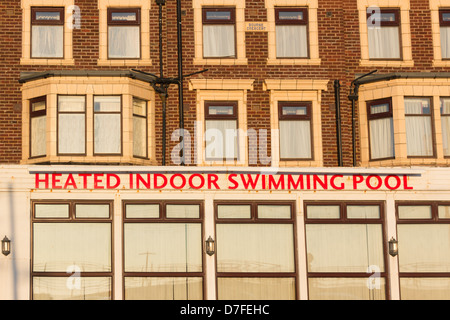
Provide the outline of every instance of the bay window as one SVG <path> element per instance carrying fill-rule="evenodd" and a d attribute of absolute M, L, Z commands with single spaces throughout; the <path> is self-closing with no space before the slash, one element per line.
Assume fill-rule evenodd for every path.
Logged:
<path fill-rule="evenodd" d="M 57 110 L 58 114 L 58 154 L 86 154 L 86 96 L 72 96 L 58 95 L 58 102 Z"/>
<path fill-rule="evenodd" d="M 326 203 L 305 203 L 305 211 L 307 263 L 309 300 L 378 300 L 386 298 L 387 275 L 385 265 L 383 221 L 383 205 L 379 203 L 340 203 L 336 202 Z"/>
<path fill-rule="evenodd" d="M 32 16 L 31 21 L 31 58 L 43 58 L 47 59 L 56 58 L 64 58 L 64 8 L 56 7 L 32 7 L 31 12 Z"/>
<path fill-rule="evenodd" d="M 174 202 L 160 201 L 156 202 L 132 201 L 125 201 L 124 206 L 125 213 L 124 222 L 124 285 L 125 299 L 162 300 L 203 300 L 202 230 L 203 207 L 201 202 L 190 201 L 186 202 Z"/>
<path fill-rule="evenodd" d="M 431 100 L 430 98 L 412 97 L 404 97 L 405 107 L 405 120 L 406 128 L 407 150 L 407 156 L 434 156 L 433 122 Z"/>
<path fill-rule="evenodd" d="M 35 201 L 32 205 L 32 299 L 37 300 L 99 300 L 112 299 L 113 278 L 112 253 L 112 203 L 105 201 L 63 201 L 59 202 Z"/>
<path fill-rule="evenodd" d="M 307 8 L 275 8 L 276 39 L 276 53 L 277 58 L 306 58 L 309 56 L 308 51 L 308 21 Z"/>
<path fill-rule="evenodd" d="M 236 58 L 236 30 L 235 26 L 236 22 L 235 8 L 203 8 L 202 12 L 203 28 L 203 58 Z"/>
<path fill-rule="evenodd" d="M 139 59 L 141 55 L 140 34 L 140 9 L 136 8 L 108 8 L 107 15 L 108 13 L 108 59 Z"/>
<path fill-rule="evenodd" d="M 312 159 L 312 139 L 311 114 L 312 102 L 279 102 L 279 114 L 280 160 L 305 159 Z"/>
<path fill-rule="evenodd" d="M 121 96 L 94 96 L 94 154 L 120 154 L 122 149 L 121 118 Z"/>
<path fill-rule="evenodd" d="M 369 126 L 370 159 L 375 160 L 393 158 L 394 156 L 394 133 L 392 113 L 392 100 L 390 99 L 384 99 L 367 102 L 367 111 Z"/>
<path fill-rule="evenodd" d="M 221 202 L 215 202 L 216 222 L 217 291 L 219 300 L 258 300 L 273 299 L 292 300 L 296 299 L 296 274 L 294 240 L 294 205 L 290 203 L 274 202 L 270 203 L 260 202 Z"/>
<path fill-rule="evenodd" d="M 379 13 L 368 13 L 367 16 L 368 26 L 367 24 L 368 32 L 369 59 L 401 59 L 400 25 L 400 9 L 381 9 Z"/>
<path fill-rule="evenodd" d="M 30 157 L 40 157 L 46 155 L 46 132 L 47 116 L 46 109 L 47 111 L 46 102 L 46 96 L 35 98 L 30 100 Z"/>
<path fill-rule="evenodd" d="M 449 300 L 450 294 L 450 203 L 446 202 L 409 202 L 396 202 L 399 260 L 400 294 L 402 300 L 422 300 L 426 299 L 439 300 Z"/>

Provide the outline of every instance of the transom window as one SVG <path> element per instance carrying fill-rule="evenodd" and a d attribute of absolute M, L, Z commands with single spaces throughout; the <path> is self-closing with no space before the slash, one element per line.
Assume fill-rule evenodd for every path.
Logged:
<path fill-rule="evenodd" d="M 64 58 L 64 8 L 56 7 L 32 7 L 31 10 L 32 17 L 31 18 L 31 58 Z"/>
<path fill-rule="evenodd" d="M 112 299 L 113 289 L 112 240 L 112 203 L 108 201 L 35 201 L 32 206 L 32 299 L 37 300 L 99 300 Z"/>
<path fill-rule="evenodd" d="M 203 285 L 204 281 L 202 235 L 203 203 L 195 201 L 125 201 L 124 209 L 124 298 L 128 300 L 142 299 L 149 300 L 203 300 Z"/>
<path fill-rule="evenodd" d="M 202 12 L 203 28 L 203 58 L 236 58 L 236 30 L 235 26 L 236 22 L 235 15 L 235 8 L 203 8 Z"/>
<path fill-rule="evenodd" d="M 289 202 L 246 202 L 242 201 L 226 202 L 215 202 L 216 232 L 217 290 L 218 300 L 237 300 L 254 299 L 258 300 L 271 299 L 296 300 L 296 271 L 294 241 L 295 237 L 294 218 L 294 204 Z"/>
<path fill-rule="evenodd" d="M 108 59 L 139 59 L 141 55 L 140 34 L 140 25 L 141 21 L 140 16 L 140 8 L 108 8 Z"/>
<path fill-rule="evenodd" d="M 370 59 L 397 60 L 401 59 L 400 25 L 400 9 L 390 8 L 388 9 L 382 9 L 378 12 L 371 13 L 367 13 L 368 29 L 368 34 L 369 56 Z"/>
<path fill-rule="evenodd" d="M 277 58 L 308 58 L 309 54 L 308 45 L 308 13 L 307 8 L 275 8 L 276 39 L 276 51 Z"/>
<path fill-rule="evenodd" d="M 371 101 L 367 103 L 367 111 L 369 126 L 369 135 L 370 157 L 371 160 L 377 160 L 394 158 L 394 133 L 392 111 L 392 101 L 389 97 L 388 99 L 383 99 Z"/>
<path fill-rule="evenodd" d="M 398 242 L 398 250 L 400 285 L 401 300 L 421 300 L 425 299 L 440 300 L 450 300 L 450 202 L 396 202 Z"/>
<path fill-rule="evenodd" d="M 378 300 L 386 298 L 387 288 L 387 274 L 385 266 L 383 219 L 383 204 L 364 202 L 360 203 L 322 202 L 305 202 L 306 241 L 309 300 Z"/>

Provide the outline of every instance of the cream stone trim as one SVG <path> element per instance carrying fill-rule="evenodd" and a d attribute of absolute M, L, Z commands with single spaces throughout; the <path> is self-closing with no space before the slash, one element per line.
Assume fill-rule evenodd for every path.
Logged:
<path fill-rule="evenodd" d="M 239 0 L 193 0 L 194 20 L 195 57 L 193 61 L 194 65 L 246 65 L 248 61 L 246 57 L 245 36 L 245 1 Z M 236 58 L 221 58 L 217 59 L 211 58 L 207 59 L 203 58 L 203 37 L 202 10 L 202 6 L 234 6 L 236 9 Z"/>
<path fill-rule="evenodd" d="M 99 58 L 96 63 L 100 66 L 147 66 L 152 65 L 152 61 L 150 58 L 150 15 L 151 1 L 145 0 L 130 0 L 126 1 L 120 0 L 98 0 L 99 18 Z M 140 7 L 141 11 L 141 23 L 140 27 L 141 47 L 141 59 L 108 59 L 108 34 L 107 13 L 107 9 L 110 7 Z"/>
<path fill-rule="evenodd" d="M 208 80 L 201 79 L 197 80 L 190 80 L 189 90 L 197 90 L 196 107 L 196 114 L 197 118 L 196 125 L 196 152 L 194 161 L 197 166 L 213 166 L 217 165 L 238 166 L 247 166 L 249 161 L 248 156 L 247 121 L 247 90 L 253 90 L 253 80 L 248 79 L 230 80 Z M 238 101 L 238 127 L 239 131 L 238 140 L 238 160 L 213 161 L 209 161 L 205 159 L 205 118 L 204 105 L 205 101 Z"/>
<path fill-rule="evenodd" d="M 414 66 L 414 62 L 412 58 L 412 50 L 411 41 L 410 22 L 409 11 L 410 7 L 409 0 L 358 0 L 359 21 L 361 48 L 361 56 L 360 65 L 363 66 L 406 67 L 410 67 Z M 369 53 L 367 23 L 367 8 L 373 6 L 377 6 L 381 8 L 393 7 L 400 8 L 401 32 L 402 60 L 370 60 Z"/>
<path fill-rule="evenodd" d="M 270 65 L 320 65 L 321 61 L 319 57 L 318 25 L 317 13 L 318 5 L 318 0 L 265 0 L 265 6 L 267 10 L 268 40 L 268 56 L 267 63 Z M 302 7 L 308 7 L 308 16 L 309 58 L 299 59 L 278 59 L 276 56 L 276 37 L 275 14 L 274 8 L 277 6 Z"/>
<path fill-rule="evenodd" d="M 361 161 L 360 166 L 366 167 L 389 166 L 437 165 L 450 165 L 450 159 L 443 156 L 443 141 L 440 111 L 440 97 L 446 97 L 450 96 L 450 78 L 448 79 L 398 79 L 387 81 L 361 85 L 359 91 L 359 101 L 358 105 L 361 149 Z M 407 158 L 406 133 L 404 110 L 404 98 L 409 96 L 432 97 L 433 117 L 433 121 L 435 140 L 436 158 Z M 387 97 L 392 97 L 395 155 L 395 159 L 376 161 L 370 161 L 369 152 L 369 133 L 367 115 L 366 102 Z"/>
<path fill-rule="evenodd" d="M 69 13 L 66 11 L 70 6 L 74 5 L 74 0 L 21 0 L 22 16 L 22 56 L 20 60 L 20 64 L 25 65 L 74 65 L 75 63 L 73 57 L 73 30 L 67 26 L 68 17 Z M 64 27 L 64 59 L 49 59 L 31 58 L 31 8 L 36 6 L 54 6 L 65 7 L 65 19 L 66 19 Z"/>
<path fill-rule="evenodd" d="M 430 0 L 429 3 L 431 13 L 432 33 L 433 49 L 434 55 L 433 66 L 438 67 L 450 67 L 450 60 L 442 60 L 441 41 L 440 29 L 439 16 L 439 8 L 450 8 L 450 0 L 442 0 L 438 1 L 434 0 Z"/>
<path fill-rule="evenodd" d="M 124 77 L 52 77 L 28 82 L 23 84 L 22 89 L 22 164 L 28 164 L 45 162 L 64 163 L 68 162 L 85 163 L 106 163 L 110 162 L 143 165 L 156 165 L 155 122 L 155 92 L 149 88 L 148 84 L 140 81 Z M 117 95 L 119 92 L 122 96 L 122 156 L 93 156 L 93 95 Z M 57 155 L 57 95 L 86 95 L 86 155 L 74 156 Z M 46 135 L 47 143 L 47 151 L 45 157 L 29 159 L 29 141 L 30 133 L 29 123 L 30 119 L 29 108 L 29 99 L 47 95 L 47 110 L 46 114 L 47 120 L 47 131 Z M 148 159 L 133 158 L 133 119 L 132 100 L 134 96 L 148 101 Z"/>
<path fill-rule="evenodd" d="M 265 79 L 263 86 L 264 90 L 270 90 L 270 103 L 271 127 L 272 131 L 271 138 L 272 167 L 319 167 L 323 166 L 322 122 L 321 111 L 321 99 L 322 91 L 327 91 L 327 84 L 330 80 L 293 80 Z M 312 156 L 312 160 L 298 161 L 281 161 L 279 151 L 279 132 L 278 101 L 312 101 L 312 141 L 313 145 Z"/>

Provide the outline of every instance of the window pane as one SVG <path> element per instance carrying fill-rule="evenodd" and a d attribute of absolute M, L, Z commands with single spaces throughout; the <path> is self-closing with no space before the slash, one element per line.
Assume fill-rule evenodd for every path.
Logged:
<path fill-rule="evenodd" d="M 202 251 L 201 224 L 163 223 L 125 223 L 124 228 L 125 272 L 202 272 Z"/>
<path fill-rule="evenodd" d="M 85 148 L 86 138 L 85 136 L 86 132 L 85 122 L 86 124 L 85 114 L 59 114 L 58 119 L 58 153 L 63 154 L 84 154 L 86 150 Z"/>
<path fill-rule="evenodd" d="M 450 206 L 439 206 L 438 209 L 438 217 L 441 219 L 450 219 Z"/>
<path fill-rule="evenodd" d="M 281 20 L 303 20 L 303 12 L 301 11 L 283 11 L 279 10 L 278 13 L 278 19 Z"/>
<path fill-rule="evenodd" d="M 203 25 L 203 56 L 206 58 L 220 58 L 235 57 L 235 31 L 234 25 Z"/>
<path fill-rule="evenodd" d="M 433 156 L 433 147 L 432 132 L 431 117 L 419 117 L 407 116 L 405 118 L 406 128 L 407 150 L 407 156 Z"/>
<path fill-rule="evenodd" d="M 167 218 L 199 218 L 200 216 L 200 206 L 198 205 L 187 205 L 183 204 L 185 205 L 167 205 L 166 208 L 166 214 Z"/>
<path fill-rule="evenodd" d="M 349 206 L 351 205 L 347 206 L 347 218 L 352 219 L 352 218 L 357 219 L 376 219 L 380 218 L 380 207 L 378 206 L 358 206 L 360 205 L 353 206 Z"/>
<path fill-rule="evenodd" d="M 321 206 L 308 205 L 307 208 L 307 218 L 310 219 L 339 219 L 340 217 L 340 206 L 334 205 L 330 206 L 320 205 Z"/>
<path fill-rule="evenodd" d="M 140 26 L 110 26 L 108 29 L 108 54 L 109 58 L 140 58 Z"/>
<path fill-rule="evenodd" d="M 110 216 L 110 208 L 108 204 L 76 204 L 76 210 L 75 212 L 76 218 L 109 218 Z"/>
<path fill-rule="evenodd" d="M 221 300 L 293 300 L 296 298 L 295 293 L 295 278 L 289 278 L 230 278 L 218 278 L 217 281 L 218 299 Z"/>
<path fill-rule="evenodd" d="M 56 11 L 47 11 L 49 12 L 41 11 L 36 11 L 36 14 L 35 19 L 39 21 L 57 21 L 61 20 L 61 16 L 60 12 Z"/>
<path fill-rule="evenodd" d="M 147 125 L 146 118 L 142 118 L 134 116 L 133 119 L 133 154 L 134 156 L 143 157 L 147 157 Z"/>
<path fill-rule="evenodd" d="M 370 138 L 370 143 L 371 159 L 377 159 L 390 158 L 394 157 L 394 141 L 393 126 L 393 122 L 392 118 L 383 118 L 385 119 L 369 120 Z"/>
<path fill-rule="evenodd" d="M 218 218 L 231 218 L 229 219 L 236 218 L 251 218 L 251 206 L 249 205 L 219 205 L 217 211 L 218 209 Z"/>
<path fill-rule="evenodd" d="M 85 96 L 58 96 L 58 111 L 61 112 L 85 112 Z"/>
<path fill-rule="evenodd" d="M 114 21 L 128 21 L 126 22 L 133 21 L 137 21 L 137 16 L 135 12 L 111 12 L 111 20 Z"/>
<path fill-rule="evenodd" d="M 450 58 L 450 27 L 446 26 L 444 27 L 440 27 L 441 47 L 441 54 L 443 59 L 447 59 Z"/>
<path fill-rule="evenodd" d="M 31 111 L 33 112 L 45 110 L 46 108 L 46 101 L 40 101 L 38 102 L 32 103 Z"/>
<path fill-rule="evenodd" d="M 32 28 L 32 49 L 31 54 L 32 58 L 64 58 L 63 49 L 64 41 L 63 37 L 64 27 L 62 26 L 49 26 L 33 25 Z"/>
<path fill-rule="evenodd" d="M 33 233 L 33 272 L 66 272 L 67 268 L 71 266 L 76 266 L 83 272 L 111 272 L 111 223 L 33 223 Z"/>
<path fill-rule="evenodd" d="M 205 125 L 206 157 L 208 159 L 234 159 L 238 157 L 237 130 L 237 124 L 235 120 L 230 121 L 224 120 L 207 120 Z"/>
<path fill-rule="evenodd" d="M 69 205 L 67 204 L 35 204 L 35 218 L 68 218 L 69 216 Z"/>
<path fill-rule="evenodd" d="M 127 204 L 126 207 L 126 218 L 159 218 L 160 214 L 160 209 L 158 204 Z"/>
<path fill-rule="evenodd" d="M 232 106 L 210 106 L 209 105 L 208 110 L 209 115 L 233 115 L 234 113 L 234 107 Z"/>
<path fill-rule="evenodd" d="M 450 99 L 446 98 L 441 98 L 441 118 L 442 136 L 443 144 L 444 156 L 450 156 L 450 116 L 446 116 L 443 114 L 450 114 Z"/>
<path fill-rule="evenodd" d="M 120 112 L 121 110 L 121 96 L 95 96 L 94 99 L 94 111 L 97 112 Z"/>
<path fill-rule="evenodd" d="M 397 226 L 398 232 L 399 260 L 400 272 L 450 272 L 450 224 L 400 224 Z"/>
<path fill-rule="evenodd" d="M 115 154 L 119 154 L 121 151 L 121 118 L 120 114 L 94 114 L 94 153 Z"/>
<path fill-rule="evenodd" d="M 294 272 L 294 251 L 293 226 L 289 224 L 216 224 L 217 251 L 217 272 Z"/>
<path fill-rule="evenodd" d="M 42 116 L 40 117 L 35 117 L 31 118 L 31 156 L 41 156 L 46 154 L 46 116 Z"/>
<path fill-rule="evenodd" d="M 280 133 L 280 158 L 285 159 L 310 159 L 312 150 L 311 137 L 311 132 L 310 121 L 288 121 L 282 120 L 284 121 L 279 121 Z"/>
<path fill-rule="evenodd" d="M 400 59 L 400 52 L 399 27 L 370 27 L 369 25 L 368 30 L 369 56 L 369 58 L 374 59 Z"/>
<path fill-rule="evenodd" d="M 74 277 L 70 278 L 66 277 L 33 277 L 33 300 L 110 300 L 111 298 L 112 282 L 110 277 Z"/>
<path fill-rule="evenodd" d="M 372 105 L 370 107 L 370 112 L 372 115 L 382 113 L 389 112 L 390 108 L 389 104 L 387 102 L 386 104 Z"/>
<path fill-rule="evenodd" d="M 128 300 L 203 300 L 203 282 L 202 278 L 184 277 L 153 277 L 155 278 L 147 277 L 125 277 L 125 299 Z"/>
<path fill-rule="evenodd" d="M 283 205 L 258 205 L 258 218 L 262 218 L 281 219 L 290 219 L 291 217 L 291 206 Z"/>
<path fill-rule="evenodd" d="M 283 106 L 282 109 L 282 115 L 307 115 L 307 107 L 299 106 Z"/>
<path fill-rule="evenodd" d="M 374 279 L 375 284 L 368 283 L 373 279 L 365 278 L 308 278 L 309 300 L 386 300 L 385 291 L 385 278 L 380 278 Z"/>
<path fill-rule="evenodd" d="M 405 206 L 401 205 L 403 206 L 398 206 L 398 214 L 400 219 L 431 219 L 432 214 L 431 210 L 431 206 Z"/>
<path fill-rule="evenodd" d="M 276 25 L 276 50 L 278 58 L 306 58 L 308 55 L 308 48 L 307 25 Z"/>
<path fill-rule="evenodd" d="M 308 224 L 306 227 L 306 232 L 308 263 L 308 272 L 367 272 L 369 266 L 377 266 L 380 271 L 384 271 L 383 245 L 382 232 L 382 226 L 378 224 L 369 225 L 361 224 Z"/>
<path fill-rule="evenodd" d="M 231 12 L 229 11 L 206 11 L 206 19 L 209 20 L 231 20 Z"/>
<path fill-rule="evenodd" d="M 401 300 L 450 300 L 450 278 L 436 278 L 400 278 Z"/>
<path fill-rule="evenodd" d="M 431 114 L 430 101 L 430 99 L 426 98 L 406 98 L 404 99 L 405 105 L 405 114 L 410 115 L 417 114 L 415 115 L 420 115 Z"/>
<path fill-rule="evenodd" d="M 146 108 L 147 110 L 147 101 L 136 98 L 133 98 L 133 114 L 141 116 L 146 117 L 147 113 Z"/>

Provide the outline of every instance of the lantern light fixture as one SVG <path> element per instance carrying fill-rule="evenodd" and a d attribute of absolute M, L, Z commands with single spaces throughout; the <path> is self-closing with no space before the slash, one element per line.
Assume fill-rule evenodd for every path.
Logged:
<path fill-rule="evenodd" d="M 206 247 L 206 253 L 210 256 L 214 255 L 215 251 L 215 242 L 210 235 L 209 238 L 205 241 Z"/>
<path fill-rule="evenodd" d="M 6 256 L 10 254 L 11 250 L 11 241 L 5 236 L 1 242 L 2 242 L 2 254 Z"/>
<path fill-rule="evenodd" d="M 398 254 L 398 242 L 394 237 L 390 237 L 392 238 L 389 241 L 389 254 L 394 257 Z"/>

